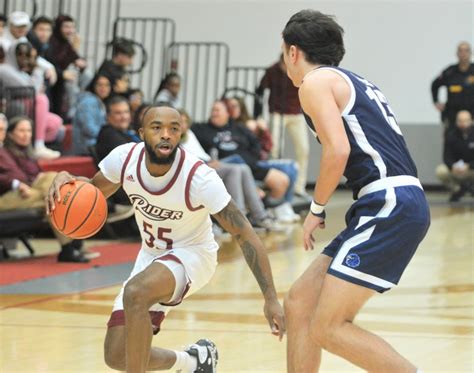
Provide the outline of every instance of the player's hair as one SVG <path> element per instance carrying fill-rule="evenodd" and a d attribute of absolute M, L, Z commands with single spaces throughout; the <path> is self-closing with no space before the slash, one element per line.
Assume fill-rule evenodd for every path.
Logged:
<path fill-rule="evenodd" d="M 167 102 L 160 101 L 158 102 L 148 106 L 143 113 L 141 124 L 141 127 L 143 127 L 144 121 L 144 119 L 147 113 L 152 109 L 156 108 L 165 107 L 170 108 L 176 110 L 179 114 L 179 111 Z"/>
<path fill-rule="evenodd" d="M 344 55 L 345 51 L 343 39 L 344 30 L 333 18 L 333 17 L 314 10 L 307 9 L 294 14 L 287 23 L 282 34 L 284 41 L 287 46 L 295 45 L 303 51 L 308 62 L 315 64 L 338 66 Z"/>
<path fill-rule="evenodd" d="M 107 114 L 109 114 L 112 106 L 121 103 L 127 103 L 128 106 L 129 104 L 128 100 L 124 97 L 120 95 L 114 95 L 112 96 L 106 100 L 106 110 Z"/>

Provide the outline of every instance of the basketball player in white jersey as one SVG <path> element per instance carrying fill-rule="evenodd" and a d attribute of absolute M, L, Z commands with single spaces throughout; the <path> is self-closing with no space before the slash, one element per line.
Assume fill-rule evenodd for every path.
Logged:
<path fill-rule="evenodd" d="M 184 351 L 173 351 L 151 346 L 152 335 L 157 333 L 169 308 L 178 305 L 184 297 L 194 293 L 208 282 L 215 271 L 218 247 L 212 233 L 210 214 L 229 232 L 238 240 L 246 260 L 258 283 L 265 299 L 264 313 L 270 325 L 272 333 L 282 338 L 285 330 L 282 308 L 277 299 L 269 262 L 262 243 L 247 220 L 235 205 L 215 171 L 198 159 L 178 146 L 181 136 L 181 115 L 173 108 L 161 106 L 152 106 L 145 112 L 139 134 L 144 142 L 121 145 L 113 150 L 99 165 L 100 170 L 90 182 L 101 190 L 106 197 L 110 196 L 122 185 L 136 210 L 135 215 L 142 237 L 142 246 L 132 272 L 115 301 L 105 340 L 105 362 L 113 369 L 136 373 L 152 370 L 171 370 L 183 372 L 215 372 L 218 355 L 215 345 L 210 340 L 202 339 Z M 48 210 L 53 210 L 55 201 L 60 199 L 59 186 L 80 179 L 62 171 L 57 177 L 50 188 Z"/>
<path fill-rule="evenodd" d="M 414 165 L 394 115 L 384 95 L 374 84 L 352 72 L 338 66 L 344 55 L 343 30 L 331 17 L 313 10 L 303 10 L 292 16 L 284 28 L 282 50 L 289 77 L 299 89 L 300 102 L 309 127 L 322 145 L 320 169 L 310 210 L 303 226 L 305 250 L 313 249 L 315 232 L 325 226 L 325 206 L 344 174 L 356 200 L 346 215 L 346 227 L 323 251 L 294 284 L 285 298 L 285 312 L 288 334 L 288 372 L 315 372 L 320 368 L 321 348 L 340 356 L 367 371 L 377 373 L 416 372 L 416 367 L 398 353 L 383 339 L 355 325 L 353 320 L 367 300 L 378 292 L 382 293 L 395 286 L 427 231 L 430 221 L 428 205 Z"/>

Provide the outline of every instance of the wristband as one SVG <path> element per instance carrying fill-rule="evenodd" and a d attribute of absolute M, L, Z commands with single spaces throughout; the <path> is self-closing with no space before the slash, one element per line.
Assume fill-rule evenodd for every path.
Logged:
<path fill-rule="evenodd" d="M 311 203 L 310 207 L 310 211 L 313 215 L 324 219 L 326 215 L 325 212 L 325 206 L 318 203 L 313 200 Z"/>

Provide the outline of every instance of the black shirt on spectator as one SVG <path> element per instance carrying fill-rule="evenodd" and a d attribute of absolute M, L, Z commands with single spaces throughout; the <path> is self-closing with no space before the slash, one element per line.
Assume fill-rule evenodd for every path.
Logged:
<path fill-rule="evenodd" d="M 466 164 L 470 164 L 469 165 L 470 170 L 474 169 L 474 126 L 471 126 L 469 130 L 465 134 L 456 128 L 448 132 L 446 136 L 443 160 L 447 166 L 451 169 L 454 163 L 462 159 Z"/>

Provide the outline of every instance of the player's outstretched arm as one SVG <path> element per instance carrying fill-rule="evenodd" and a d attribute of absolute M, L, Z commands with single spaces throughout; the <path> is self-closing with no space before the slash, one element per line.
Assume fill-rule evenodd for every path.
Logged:
<path fill-rule="evenodd" d="M 274 335 L 279 335 L 280 341 L 285 332 L 283 309 L 278 301 L 276 291 L 274 286 L 270 263 L 263 244 L 255 232 L 247 219 L 238 208 L 232 199 L 227 206 L 219 212 L 213 216 L 225 230 L 232 234 L 238 242 L 241 248 L 247 263 L 256 279 L 265 298 L 265 303 L 264 312 Z"/>
<path fill-rule="evenodd" d="M 98 188 L 104 195 L 107 199 L 119 189 L 120 184 L 115 184 L 108 180 L 99 170 L 92 179 L 80 176 L 75 176 L 65 171 L 60 171 L 56 176 L 52 184 L 49 189 L 46 204 L 46 208 L 48 215 L 55 207 L 55 201 L 60 202 L 60 187 L 65 184 L 73 183 L 77 180 L 88 182 L 92 184 Z"/>

